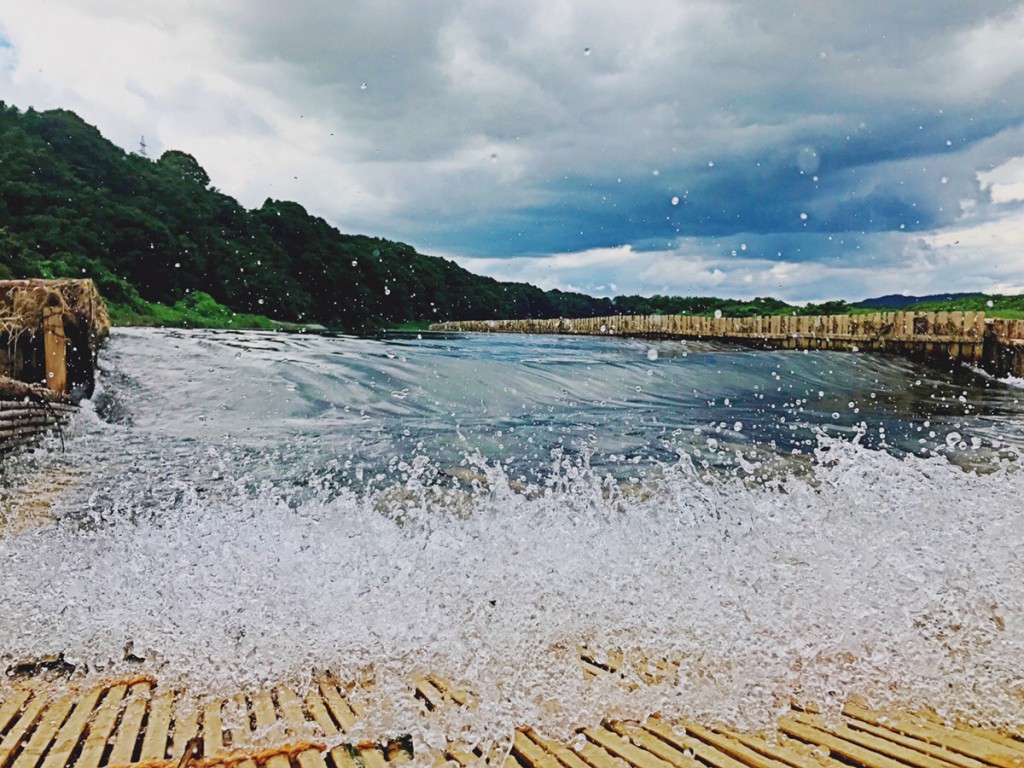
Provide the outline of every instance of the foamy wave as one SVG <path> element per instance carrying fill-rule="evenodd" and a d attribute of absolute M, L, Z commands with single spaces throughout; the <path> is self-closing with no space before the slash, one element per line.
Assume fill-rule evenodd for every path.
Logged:
<path fill-rule="evenodd" d="M 548 484 L 527 495 L 510 490 L 500 466 L 477 467 L 489 480 L 473 494 L 420 481 L 430 464 L 421 459 L 404 486 L 360 495 L 347 491 L 295 505 L 270 486 L 223 500 L 205 499 L 195 488 L 182 488 L 180 502 L 161 511 L 121 508 L 0 539 L 0 647 L 6 659 L 63 651 L 69 661 L 106 674 L 122 668 L 126 642 L 146 660 L 141 667 L 199 691 L 218 691 L 301 678 L 322 667 L 352 679 L 373 667 L 379 699 L 394 705 L 367 726 L 416 731 L 425 727 L 405 701 L 412 672 L 428 670 L 469 683 L 482 704 L 471 712 L 454 713 L 441 725 L 475 741 L 502 738 L 513 725 L 530 724 L 556 732 L 611 715 L 638 717 L 653 711 L 754 725 L 768 722 L 794 697 L 829 706 L 857 692 L 883 703 L 923 704 L 988 720 L 1024 722 L 1018 664 L 1024 652 L 1024 535 L 1019 509 L 1024 475 L 1007 461 L 986 475 L 966 472 L 942 458 L 897 458 L 849 442 L 821 440 L 810 478 L 789 477 L 761 484 L 703 476 L 686 457 L 635 487 L 618 485 L 578 462 L 556 456 Z M 582 643 L 599 652 L 617 649 L 680 662 L 679 672 L 656 686 L 631 686 L 612 678 L 586 683 L 579 672 L 577 650 Z"/>

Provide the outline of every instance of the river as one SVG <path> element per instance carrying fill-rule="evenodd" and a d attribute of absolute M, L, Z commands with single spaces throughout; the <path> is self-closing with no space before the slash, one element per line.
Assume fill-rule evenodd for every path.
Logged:
<path fill-rule="evenodd" d="M 896 357 L 824 352 L 756 351 L 710 343 L 571 337 L 407 334 L 378 339 L 271 333 L 120 329 L 103 352 L 99 392 L 59 437 L 6 461 L 2 473 L 4 503 L 15 512 L 35 488 L 54 497 L 49 522 L 0 539 L 1 660 L 58 652 L 97 675 L 141 668 L 200 691 L 300 678 L 325 667 L 354 679 L 372 669 L 380 690 L 397 698 L 412 671 L 430 669 L 470 683 L 483 704 L 459 727 L 484 737 L 512 722 L 559 727 L 655 711 L 757 724 L 767 722 L 794 697 L 834 706 L 852 694 L 1006 722 L 1024 720 L 1019 667 L 1024 654 L 1024 483 L 1019 460 L 1024 441 L 1024 391 L 977 375 L 942 373 Z M 598 656 L 613 650 L 669 660 L 677 671 L 653 687 L 619 679 L 584 684 L 576 660 L 581 644 Z M 388 717 L 393 728 L 410 727 L 401 711 Z"/>

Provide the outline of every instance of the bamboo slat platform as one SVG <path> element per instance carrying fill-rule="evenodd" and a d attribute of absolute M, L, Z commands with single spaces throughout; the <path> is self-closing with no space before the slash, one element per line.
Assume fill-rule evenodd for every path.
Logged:
<path fill-rule="evenodd" d="M 168 768 L 235 766 L 239 768 L 386 768 L 410 762 L 414 758 L 411 739 L 353 742 L 345 737 L 365 714 L 350 696 L 351 688 L 325 676 L 304 692 L 283 686 L 225 699 L 196 700 L 143 676 L 81 688 L 35 679 L 25 680 L 0 694 L 0 768 L 106 768 L 111 765 Z M 874 768 L 1021 768 L 1024 764 L 1024 739 L 1020 733 L 994 731 L 966 724 L 946 724 L 930 713 L 878 712 L 851 701 L 837 719 L 796 708 L 779 720 L 775 731 L 754 734 L 706 723 L 673 723 L 654 715 L 643 722 L 607 721 L 580 731 L 570 743 L 554 741 L 528 726 L 516 729 L 510 751 L 487 752 L 469 745 L 449 744 L 443 749 L 415 755 L 418 762 L 461 766 L 502 764 L 503 768 Z M 472 694 L 430 674 L 414 681 L 409 692 L 421 701 L 424 717 L 445 706 L 474 706 Z M 590 658 L 581 659 L 585 676 L 607 674 L 623 661 L 614 655 L 600 664 Z"/>

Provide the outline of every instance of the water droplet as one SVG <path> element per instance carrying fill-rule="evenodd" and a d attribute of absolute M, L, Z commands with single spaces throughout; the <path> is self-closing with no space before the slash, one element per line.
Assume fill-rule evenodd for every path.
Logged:
<path fill-rule="evenodd" d="M 647 357 L 650 361 L 654 361 L 658 359 L 658 352 L 655 348 L 651 348 L 647 350 Z"/>
<path fill-rule="evenodd" d="M 986 303 L 987 307 L 991 308 L 994 307 L 994 301 L 990 299 Z"/>
<path fill-rule="evenodd" d="M 367 83 L 364 82 L 360 84 L 360 89 L 362 90 L 366 90 L 367 88 Z"/>
<path fill-rule="evenodd" d="M 721 310 L 720 309 L 716 309 L 714 315 L 716 319 L 718 319 L 722 318 L 723 314 Z"/>
<path fill-rule="evenodd" d="M 713 168 L 715 164 L 714 161 L 709 161 L 708 163 L 708 167 L 711 168 Z"/>
<path fill-rule="evenodd" d="M 733 430 L 736 432 L 741 432 L 743 428 L 743 426 L 742 422 L 738 421 L 736 421 L 733 426 Z"/>
<path fill-rule="evenodd" d="M 354 267 L 356 267 L 358 263 L 357 260 L 352 260 L 351 265 Z"/>
<path fill-rule="evenodd" d="M 653 177 L 654 176 L 658 176 L 660 175 L 660 171 L 658 169 L 654 169 L 652 172 Z"/>
<path fill-rule="evenodd" d="M 808 220 L 808 214 L 805 212 L 801 212 L 800 215 L 800 219 L 804 221 Z"/>
<path fill-rule="evenodd" d="M 956 446 L 962 439 L 962 435 L 954 430 L 946 435 L 945 439 L 947 446 L 952 447 Z"/>
<path fill-rule="evenodd" d="M 681 199 L 677 196 L 673 196 L 671 199 L 671 204 L 674 206 L 678 205 Z"/>
<path fill-rule="evenodd" d="M 946 176 L 942 176 L 940 180 L 942 184 L 948 184 L 949 180 L 950 179 Z"/>
<path fill-rule="evenodd" d="M 390 288 L 386 287 L 384 289 L 384 295 L 390 295 L 391 291 L 390 292 Z"/>

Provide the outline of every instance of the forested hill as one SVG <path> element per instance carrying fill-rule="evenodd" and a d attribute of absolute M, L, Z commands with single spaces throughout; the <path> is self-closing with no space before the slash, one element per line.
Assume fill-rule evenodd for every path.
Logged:
<path fill-rule="evenodd" d="M 123 307 L 144 307 L 144 301 L 172 304 L 202 291 L 234 311 L 260 314 L 284 321 L 317 322 L 350 330 L 406 321 L 479 318 L 577 316 L 612 313 L 612 301 L 499 281 L 470 273 L 451 261 L 421 254 L 408 245 L 372 237 L 343 234 L 296 203 L 269 199 L 257 210 L 248 210 L 210 185 L 210 177 L 190 154 L 169 150 L 156 160 L 124 152 L 71 111 L 22 111 L 0 102 L 0 277 L 93 277 L 107 300 Z"/>

